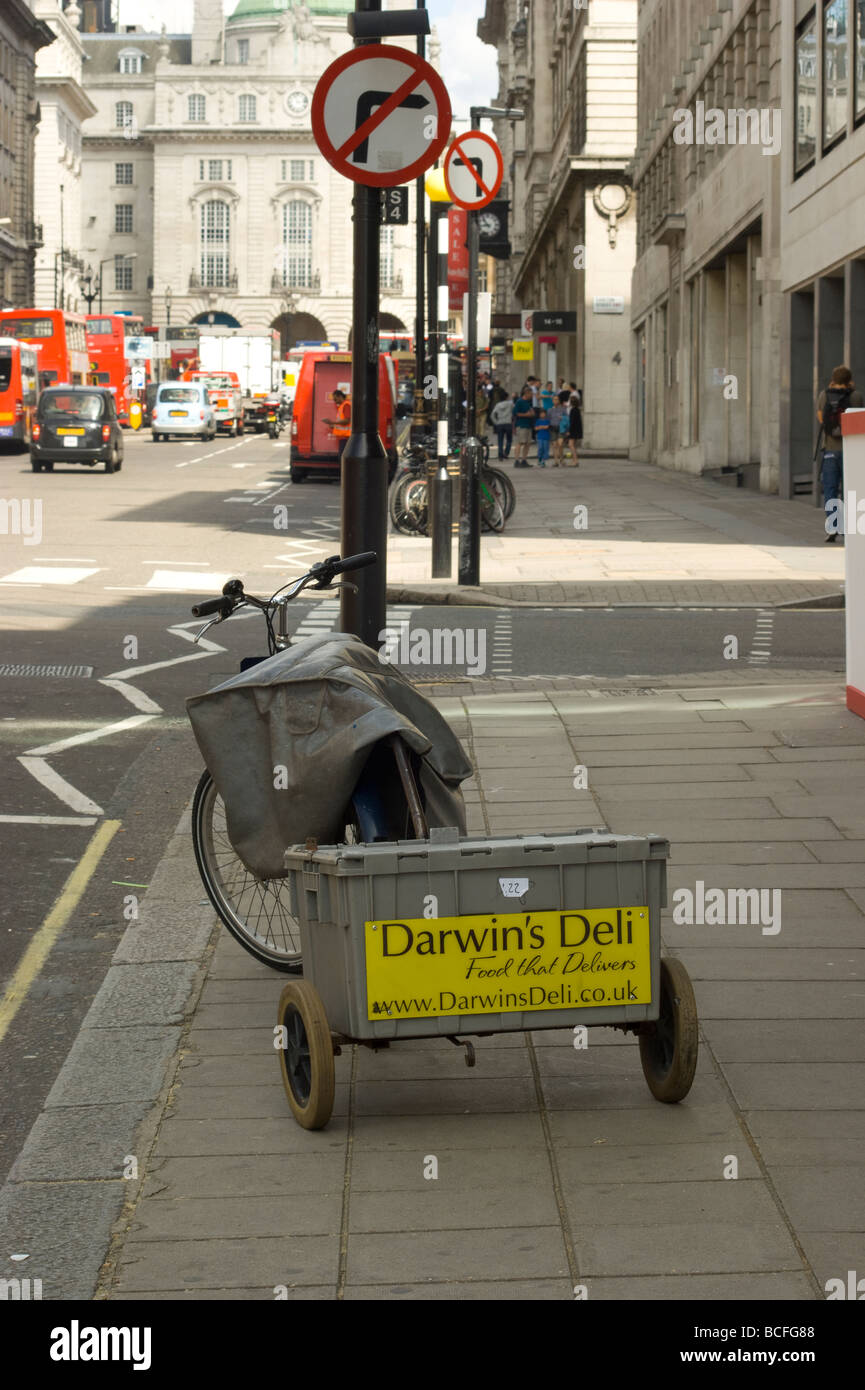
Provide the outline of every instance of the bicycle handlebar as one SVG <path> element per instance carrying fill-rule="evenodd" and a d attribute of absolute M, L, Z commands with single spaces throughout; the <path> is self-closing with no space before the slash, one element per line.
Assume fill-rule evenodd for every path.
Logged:
<path fill-rule="evenodd" d="M 220 613 L 223 619 L 229 616 L 234 606 L 234 602 L 230 599 L 223 596 L 215 599 L 205 600 L 191 608 L 192 617 L 203 617 L 215 613 Z"/>
<path fill-rule="evenodd" d="M 377 552 L 364 552 L 339 560 L 332 570 L 334 574 L 341 573 L 370 566 L 377 561 Z M 329 565 L 329 561 L 324 563 Z"/>
<path fill-rule="evenodd" d="M 315 581 L 314 587 L 321 589 L 329 587 L 335 575 L 370 566 L 378 560 L 377 552 L 364 552 L 343 558 L 338 555 L 332 556 L 312 566 L 311 570 L 299 580 L 294 582 L 289 598 L 295 597 L 308 583 Z M 250 603 L 266 612 L 278 601 L 275 595 L 269 602 L 245 593 L 241 579 L 229 579 L 223 587 L 222 597 L 202 601 L 191 608 L 192 616 L 197 618 L 219 613 L 219 621 L 228 618 L 237 607 L 244 603 Z"/>

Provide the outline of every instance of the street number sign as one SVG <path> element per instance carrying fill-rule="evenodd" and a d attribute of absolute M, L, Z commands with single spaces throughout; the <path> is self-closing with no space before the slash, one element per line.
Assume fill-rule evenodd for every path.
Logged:
<path fill-rule="evenodd" d="M 409 220 L 409 193 L 407 187 L 393 187 L 381 190 L 380 195 L 381 214 L 380 219 L 382 225 L 407 225 Z"/>
<path fill-rule="evenodd" d="M 503 175 L 503 159 L 499 146 L 493 138 L 479 131 L 469 131 L 459 136 L 448 151 L 444 165 L 445 186 L 452 201 L 465 210 L 478 210 L 494 200 L 501 186 Z"/>
<path fill-rule="evenodd" d="M 380 44 L 364 44 L 340 56 L 323 72 L 314 92 L 311 115 L 314 139 L 325 158 L 339 173 L 363 185 L 385 188 L 409 182 L 436 162 L 447 141 L 451 123 L 450 101 L 444 83 L 431 65 L 406 49 Z"/>

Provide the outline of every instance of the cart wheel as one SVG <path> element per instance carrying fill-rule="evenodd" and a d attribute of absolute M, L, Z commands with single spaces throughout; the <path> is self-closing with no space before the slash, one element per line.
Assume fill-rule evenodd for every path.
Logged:
<path fill-rule="evenodd" d="M 288 1101 L 297 1122 L 306 1129 L 320 1129 L 326 1125 L 332 1114 L 335 1082 L 332 1038 L 321 998 L 314 986 L 308 980 L 298 979 L 286 984 L 280 997 L 278 1009 L 278 1022 L 285 1030 L 285 1043 L 279 1054 L 282 1078 Z"/>
<path fill-rule="evenodd" d="M 660 1013 L 653 1034 L 640 1034 L 639 1042 L 642 1067 L 649 1089 L 657 1100 L 667 1103 L 675 1103 L 687 1096 L 693 1082 L 698 1054 L 698 1025 L 695 997 L 688 972 L 678 959 L 664 957 L 660 963 Z"/>

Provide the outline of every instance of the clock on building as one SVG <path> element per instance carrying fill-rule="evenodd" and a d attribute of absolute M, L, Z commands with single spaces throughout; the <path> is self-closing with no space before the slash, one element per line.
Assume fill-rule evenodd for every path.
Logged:
<path fill-rule="evenodd" d="M 485 210 L 478 213 L 478 220 L 479 230 L 482 236 L 492 239 L 498 236 L 501 226 L 501 222 L 499 217 L 495 213 Z"/>
<path fill-rule="evenodd" d="M 309 97 L 306 92 L 298 89 L 289 93 L 286 98 L 286 107 L 290 115 L 297 117 L 305 115 L 309 109 L 310 101 Z"/>

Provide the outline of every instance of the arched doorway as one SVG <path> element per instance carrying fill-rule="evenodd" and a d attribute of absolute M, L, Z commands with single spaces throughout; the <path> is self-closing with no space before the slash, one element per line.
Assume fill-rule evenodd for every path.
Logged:
<path fill-rule="evenodd" d="M 272 321 L 271 327 L 280 333 L 281 345 L 281 357 L 286 358 L 290 350 L 300 342 L 321 342 L 328 341 L 327 330 L 318 318 L 308 313 L 282 313 Z"/>
<path fill-rule="evenodd" d="M 390 313 L 379 313 L 379 328 L 380 342 L 384 334 L 390 332 L 397 332 L 404 334 L 409 332 L 406 326 L 397 316 Z M 348 349 L 351 350 L 351 330 L 349 330 L 348 341 Z"/>
<path fill-rule="evenodd" d="M 191 320 L 191 323 L 208 326 L 222 326 L 232 328 L 238 328 L 242 325 L 234 316 L 222 311 L 209 311 L 198 315 Z"/>

